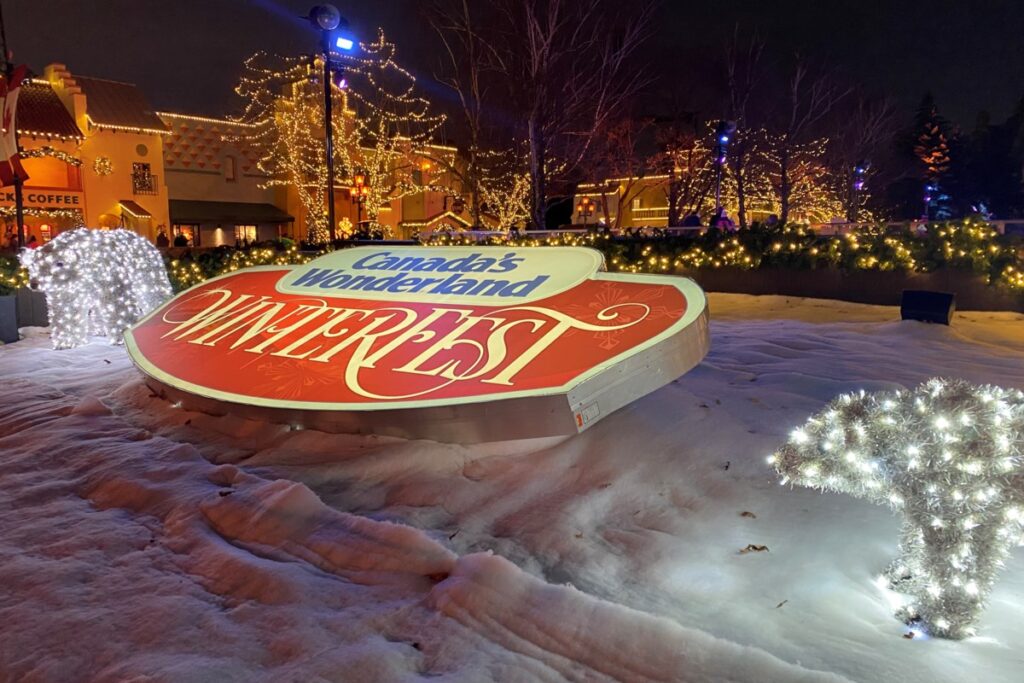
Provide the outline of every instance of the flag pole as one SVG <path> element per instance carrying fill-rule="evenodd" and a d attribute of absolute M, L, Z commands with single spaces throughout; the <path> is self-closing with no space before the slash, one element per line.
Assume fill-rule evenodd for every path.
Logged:
<path fill-rule="evenodd" d="M 15 212 L 18 245 L 19 249 L 25 247 L 24 214 L 24 207 L 22 191 L 23 182 L 19 175 L 15 173 L 14 178 Z M 4 73 L 9 85 L 14 69 L 14 65 L 9 55 L 3 16 L 2 0 L 0 0 L 0 48 L 2 48 L 2 57 L 4 64 Z M 19 151 L 16 120 L 11 122 L 15 129 L 14 133 L 15 147 L 15 154 Z"/>

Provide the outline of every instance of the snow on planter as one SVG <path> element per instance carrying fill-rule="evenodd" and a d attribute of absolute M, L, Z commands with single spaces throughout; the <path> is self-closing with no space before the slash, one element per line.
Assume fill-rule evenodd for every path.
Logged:
<path fill-rule="evenodd" d="M 336 251 L 299 266 L 264 266 L 231 273 L 195 286 L 153 312 L 126 334 L 127 350 L 155 390 L 198 410 L 227 412 L 331 431 L 368 432 L 460 442 L 577 434 L 617 409 L 679 377 L 700 362 L 709 347 L 706 298 L 698 285 L 684 277 L 604 273 L 601 253 L 586 248 L 398 247 L 389 245 Z"/>
<path fill-rule="evenodd" d="M 910 623 L 922 622 L 933 635 L 958 639 L 972 634 L 998 572 L 1014 546 L 1024 542 L 1024 469 L 1021 462 L 1024 433 L 1024 392 L 973 384 L 960 380 L 933 379 L 911 391 L 842 395 L 793 433 L 785 445 L 768 460 L 783 477 L 783 482 L 847 493 L 891 506 L 904 513 L 899 555 L 881 578 L 891 587 L 912 597 L 898 615 Z"/>
<path fill-rule="evenodd" d="M 31 282 L 46 294 L 53 344 L 58 350 L 87 344 L 89 335 L 106 336 L 112 344 L 120 343 L 124 330 L 172 296 L 172 290 L 160 252 L 143 237 L 127 229 L 97 230 L 82 228 L 63 232 L 40 248 L 22 250 L 20 260 L 29 272 Z"/>

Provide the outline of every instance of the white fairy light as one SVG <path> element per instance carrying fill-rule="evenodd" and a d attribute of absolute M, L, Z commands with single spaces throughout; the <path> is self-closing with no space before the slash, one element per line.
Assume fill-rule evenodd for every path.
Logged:
<path fill-rule="evenodd" d="M 1013 546 L 1024 542 L 1024 491 L 1012 484 L 1021 469 L 1024 428 L 1024 394 L 992 386 L 975 386 L 960 380 L 933 379 L 912 391 L 843 395 L 834 400 L 824 411 L 793 432 L 791 438 L 769 461 L 787 482 L 857 495 L 904 512 L 899 558 L 885 571 L 887 586 L 912 598 L 897 611 L 900 618 L 937 636 L 959 639 L 973 634 L 998 572 Z M 823 448 L 820 444 L 837 442 L 837 435 L 851 435 L 850 448 Z"/>
<path fill-rule="evenodd" d="M 19 258 L 29 273 L 31 283 L 46 293 L 53 346 L 59 350 L 87 344 L 89 335 L 106 336 L 112 344 L 120 343 L 124 330 L 169 298 L 173 293 L 160 252 L 143 237 L 129 230 L 94 230 L 83 228 L 63 232 L 43 246 L 33 250 L 23 250 Z"/>

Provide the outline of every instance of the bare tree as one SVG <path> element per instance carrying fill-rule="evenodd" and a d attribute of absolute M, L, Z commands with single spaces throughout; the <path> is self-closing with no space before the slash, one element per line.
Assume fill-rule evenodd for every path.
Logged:
<path fill-rule="evenodd" d="M 573 172 L 587 154 L 597 134 L 633 96 L 646 80 L 632 59 L 646 37 L 653 11 L 653 2 L 641 0 L 626 12 L 622 4 L 613 0 L 496 0 L 495 5 L 503 18 L 491 53 L 509 88 L 506 105 L 516 108 L 529 147 L 529 167 L 532 189 L 531 213 L 533 226 L 543 228 L 548 201 L 550 183 Z"/>
<path fill-rule="evenodd" d="M 707 144 L 714 126 L 697 123 L 691 116 L 689 120 L 676 119 L 659 131 L 658 140 L 660 150 L 656 158 L 661 171 L 669 177 L 664 187 L 669 207 L 669 226 L 680 225 L 680 216 L 700 212 L 713 194 L 715 175 L 711 149 Z"/>
<path fill-rule="evenodd" d="M 775 167 L 773 181 L 780 205 L 780 220 L 784 223 L 789 219 L 794 182 L 791 174 L 798 163 L 802 145 L 810 144 L 816 125 L 844 98 L 851 92 L 850 88 L 839 88 L 829 73 L 822 71 L 813 73 L 808 65 L 798 56 L 791 75 L 786 84 L 786 97 L 778 121 L 777 134 L 774 138 L 771 154 Z"/>
<path fill-rule="evenodd" d="M 588 157 L 589 177 L 600 183 L 597 190 L 601 197 L 601 209 L 605 218 L 605 224 L 615 230 L 621 227 L 624 208 L 643 192 L 657 188 L 669 178 L 657 175 L 661 162 L 658 157 L 645 154 L 641 148 L 643 140 L 653 124 L 650 120 L 627 116 L 609 125 L 597 134 L 592 153 Z M 609 195 L 616 197 L 617 204 L 613 216 Z"/>
<path fill-rule="evenodd" d="M 489 125 L 483 111 L 492 94 L 492 76 L 499 60 L 493 52 L 494 47 L 478 30 L 478 26 L 493 18 L 486 16 L 489 8 L 475 2 L 471 7 L 469 0 L 439 0 L 428 10 L 428 19 L 443 47 L 444 62 L 435 78 L 454 92 L 458 101 L 464 131 L 468 137 L 468 144 L 461 147 L 459 163 L 448 164 L 446 169 L 460 180 L 468 199 L 469 208 L 474 226 L 482 225 L 482 208 L 487 190 L 482 186 L 488 176 L 487 163 L 489 157 L 487 147 L 496 143 L 488 133 Z M 447 164 L 442 158 L 438 163 Z"/>
<path fill-rule="evenodd" d="M 727 47 L 725 64 L 729 97 L 730 118 L 736 123 L 737 127 L 727 163 L 733 177 L 737 202 L 737 217 L 741 228 L 748 227 L 747 215 L 748 177 L 747 166 L 754 151 L 755 141 L 748 115 L 748 105 L 760 78 L 761 72 L 760 65 L 765 43 L 756 34 L 742 45 L 737 24 L 733 38 Z"/>
<path fill-rule="evenodd" d="M 847 198 L 847 214 L 852 220 L 857 214 L 857 209 L 866 199 L 865 192 L 853 192 L 853 184 L 855 180 L 852 176 L 854 167 L 862 161 L 874 161 L 871 167 L 865 170 L 865 179 L 874 173 L 885 146 L 892 140 L 897 128 L 895 108 L 888 99 L 871 99 L 860 93 L 849 107 L 838 107 L 837 112 L 842 116 L 832 127 L 836 132 L 831 141 L 828 157 L 834 176 L 844 186 L 836 189 Z"/>

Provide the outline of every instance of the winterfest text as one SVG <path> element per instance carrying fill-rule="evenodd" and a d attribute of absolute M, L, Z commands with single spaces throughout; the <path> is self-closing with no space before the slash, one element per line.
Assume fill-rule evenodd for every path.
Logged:
<path fill-rule="evenodd" d="M 331 306 L 325 300 L 277 301 L 265 295 L 236 294 L 225 287 L 203 291 L 181 303 L 203 303 L 206 307 L 180 318 L 173 307 L 163 312 L 162 321 L 172 326 L 161 337 L 170 341 L 305 361 L 342 364 L 345 383 L 354 394 L 368 399 L 395 400 L 426 396 L 452 384 L 472 380 L 493 385 L 514 386 L 516 377 L 569 330 L 609 332 L 630 327 L 646 319 L 651 309 L 643 303 L 618 303 L 594 312 L 594 322 L 580 320 L 561 311 L 539 306 L 518 305 L 482 313 L 467 307 L 409 307 L 394 304 L 376 308 L 369 302 L 353 302 L 351 306 Z M 363 374 L 376 368 L 433 378 L 429 387 L 412 393 L 380 394 L 366 388 Z"/>

